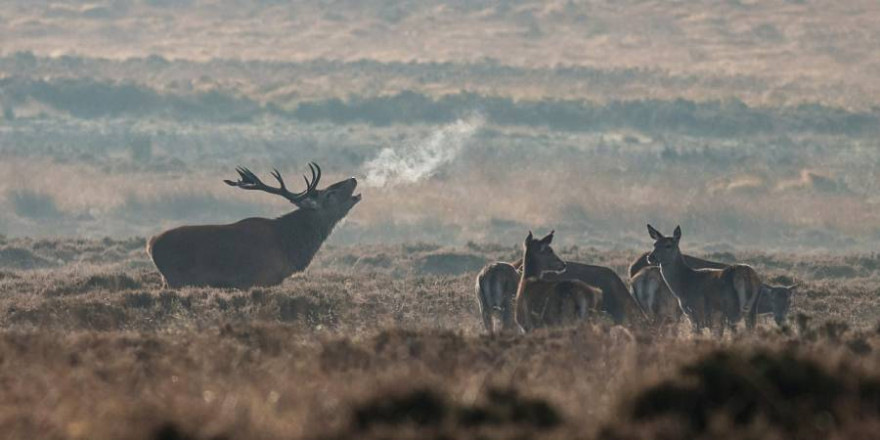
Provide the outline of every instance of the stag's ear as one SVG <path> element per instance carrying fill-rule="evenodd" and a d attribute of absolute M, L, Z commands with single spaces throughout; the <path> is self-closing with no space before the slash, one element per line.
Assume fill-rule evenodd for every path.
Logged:
<path fill-rule="evenodd" d="M 556 230 L 551 230 L 551 232 L 541 239 L 540 242 L 544 245 L 548 245 L 552 243 L 553 238 L 555 231 Z"/>
<path fill-rule="evenodd" d="M 658 231 L 653 227 L 649 224 L 648 223 L 647 227 L 649 234 L 652 239 L 657 240 L 664 238 L 663 234 Z"/>
<path fill-rule="evenodd" d="M 680 240 L 681 236 L 681 230 L 680 226 L 676 226 L 675 231 L 674 229 L 673 237 L 676 242 Z"/>
<path fill-rule="evenodd" d="M 533 241 L 533 235 L 532 231 L 529 231 L 527 236 L 524 242 L 524 245 L 528 245 L 529 243 Z"/>

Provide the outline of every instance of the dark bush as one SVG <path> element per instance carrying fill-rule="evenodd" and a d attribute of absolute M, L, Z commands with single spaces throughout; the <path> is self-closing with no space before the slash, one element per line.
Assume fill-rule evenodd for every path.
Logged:
<path fill-rule="evenodd" d="M 836 428 L 865 416 L 874 417 L 880 416 L 880 379 L 859 374 L 844 367 L 834 370 L 817 361 L 784 350 L 779 352 L 760 350 L 750 354 L 734 350 L 718 350 L 682 367 L 678 375 L 640 392 L 624 407 L 620 424 L 627 427 L 623 431 L 653 424 L 660 420 L 677 424 L 690 439 L 710 435 L 709 427 L 714 421 L 725 420 L 733 424 L 732 429 L 746 432 L 755 426 L 763 426 L 778 432 L 783 438 L 821 438 L 827 429 Z M 616 438 L 615 429 L 608 429 L 605 434 L 609 438 Z"/>

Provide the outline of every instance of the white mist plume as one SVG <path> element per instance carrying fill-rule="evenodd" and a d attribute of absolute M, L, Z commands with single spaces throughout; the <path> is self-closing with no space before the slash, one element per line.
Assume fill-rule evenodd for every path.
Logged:
<path fill-rule="evenodd" d="M 390 147 L 382 150 L 378 156 L 364 165 L 364 171 L 366 175 L 365 182 L 367 186 L 378 187 L 391 186 L 403 183 L 413 183 L 433 175 L 438 168 L 453 161 L 478 131 L 485 123 L 485 118 L 480 114 L 474 114 L 469 117 L 444 126 L 432 132 L 430 136 L 424 140 L 395 149 Z"/>

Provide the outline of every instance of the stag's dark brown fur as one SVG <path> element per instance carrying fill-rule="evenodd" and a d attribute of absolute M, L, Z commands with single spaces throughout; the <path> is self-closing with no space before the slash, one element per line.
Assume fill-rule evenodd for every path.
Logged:
<path fill-rule="evenodd" d="M 343 180 L 322 190 L 315 189 L 321 174 L 318 166 L 305 192 L 298 194 L 288 193 L 279 174 L 275 174 L 282 188 L 267 187 L 245 168 L 239 170 L 243 180 L 226 183 L 245 189 L 255 189 L 283 196 L 301 208 L 276 219 L 252 218 L 225 225 L 184 226 L 166 231 L 150 239 L 147 250 L 169 287 L 202 286 L 243 288 L 278 284 L 294 273 L 305 269 L 335 226 L 361 198 L 353 193 L 357 184 L 354 178 Z"/>

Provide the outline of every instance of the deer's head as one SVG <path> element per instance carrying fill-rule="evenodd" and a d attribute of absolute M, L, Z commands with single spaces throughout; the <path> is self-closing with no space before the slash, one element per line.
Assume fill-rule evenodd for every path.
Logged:
<path fill-rule="evenodd" d="M 798 287 L 797 283 L 787 286 L 764 286 L 762 294 L 767 296 L 770 301 L 772 311 L 775 322 L 780 326 L 784 324 L 790 308 L 791 302 L 791 297 Z"/>
<path fill-rule="evenodd" d="M 543 272 L 561 272 L 565 270 L 566 264 L 555 253 L 550 245 L 553 239 L 554 231 L 540 239 L 534 239 L 531 231 L 530 231 L 523 244 L 524 256 L 524 271 L 527 276 L 532 277 L 540 277 Z"/>
<path fill-rule="evenodd" d="M 311 179 L 305 176 L 306 189 L 299 193 L 293 193 L 287 190 L 286 186 L 278 170 L 273 170 L 272 176 L 279 182 L 279 187 L 271 187 L 265 184 L 252 172 L 246 168 L 240 167 L 236 169 L 240 177 L 238 181 L 223 180 L 229 185 L 248 190 L 257 190 L 281 196 L 300 208 L 306 210 L 311 210 L 328 219 L 340 219 L 346 215 L 351 208 L 361 200 L 361 194 L 353 195 L 354 191 L 357 185 L 356 179 L 352 177 L 333 184 L 323 189 L 316 189 L 321 177 L 321 168 L 315 163 L 308 163 L 311 171 Z"/>
<path fill-rule="evenodd" d="M 659 265 L 670 264 L 680 257 L 680 252 L 679 243 L 681 236 L 681 230 L 680 225 L 676 227 L 672 237 L 667 237 L 648 224 L 647 227 L 650 237 L 654 240 L 653 251 L 648 255 L 647 259 L 649 263 Z"/>

